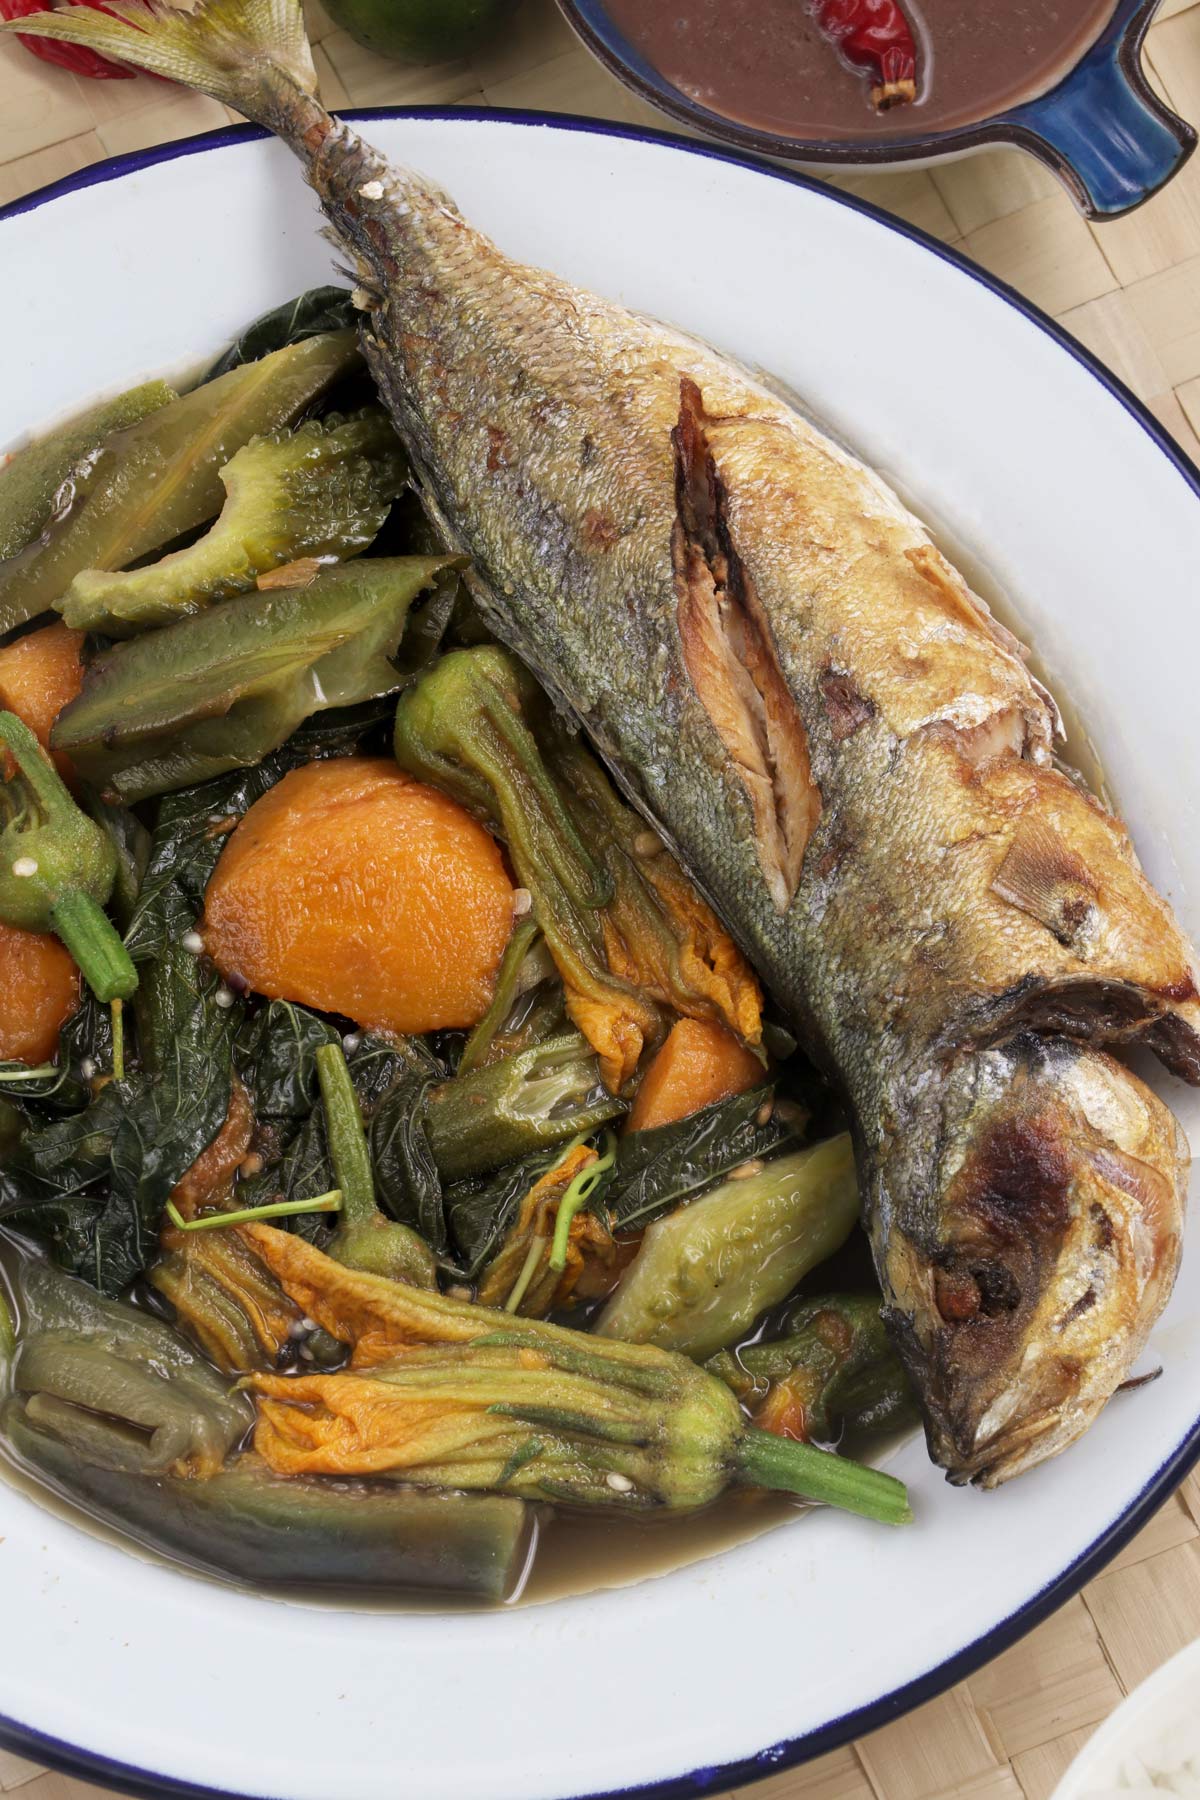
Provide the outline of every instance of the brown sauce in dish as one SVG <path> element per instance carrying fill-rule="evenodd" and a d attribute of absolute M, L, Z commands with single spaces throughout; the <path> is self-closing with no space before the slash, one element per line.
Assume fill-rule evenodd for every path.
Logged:
<path fill-rule="evenodd" d="M 917 101 L 879 113 L 871 104 L 869 78 L 847 66 L 816 24 L 807 0 L 607 0 L 607 11 L 633 47 L 687 98 L 733 121 L 784 136 L 815 140 L 919 136 L 976 122 L 1051 88 L 1095 39 L 1113 12 L 1115 0 L 901 0 L 918 45 Z"/>

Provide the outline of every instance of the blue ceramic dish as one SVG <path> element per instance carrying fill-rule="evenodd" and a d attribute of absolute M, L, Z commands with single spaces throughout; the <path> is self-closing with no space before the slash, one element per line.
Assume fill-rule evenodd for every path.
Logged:
<path fill-rule="evenodd" d="M 560 8 L 584 42 L 615 75 L 647 101 L 689 127 L 742 148 L 804 164 L 874 167 L 904 162 L 932 162 L 993 145 L 1015 145 L 1033 154 L 1061 178 L 1086 217 L 1116 217 L 1141 205 L 1169 181 L 1196 148 L 1197 132 L 1161 102 L 1148 83 L 1141 61 L 1142 42 L 1161 0 L 1119 0 L 1106 27 L 1057 85 L 1032 100 L 969 125 L 901 137 L 825 140 L 788 136 L 756 128 L 711 111 L 679 90 L 629 43 L 608 13 L 606 0 L 559 0 Z"/>

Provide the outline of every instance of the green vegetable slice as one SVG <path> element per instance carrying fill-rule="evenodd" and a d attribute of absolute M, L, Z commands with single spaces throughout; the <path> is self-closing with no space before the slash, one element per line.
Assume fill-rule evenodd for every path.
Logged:
<path fill-rule="evenodd" d="M 848 1134 L 754 1167 L 650 1226 L 639 1251 L 597 1323 L 598 1334 L 637 1343 L 652 1343 L 703 1359 L 741 1338 L 761 1312 L 785 1299 L 805 1273 L 838 1249 L 857 1222 L 859 1207 L 853 1157 Z"/>
<path fill-rule="evenodd" d="M 88 569 L 77 574 L 57 604 L 67 624 L 119 636 L 168 623 L 249 590 L 268 572 L 302 559 L 341 560 L 357 555 L 373 541 L 406 479 L 406 459 L 383 409 L 372 408 L 346 421 L 311 420 L 294 430 L 256 438 L 235 453 L 218 474 L 227 498 L 217 521 L 199 541 L 143 567 L 122 573 Z"/>
<path fill-rule="evenodd" d="M 162 381 L 150 381 L 94 406 L 20 450 L 0 471 L 0 562 L 14 556 L 27 547 L 51 522 L 57 505 L 68 506 L 73 496 L 71 490 L 61 491 L 77 467 L 95 457 L 108 437 L 135 424 L 177 398 L 174 390 Z"/>
<path fill-rule="evenodd" d="M 55 606 L 75 576 L 83 570 L 124 568 L 216 517 L 224 498 L 218 472 L 250 438 L 282 428 L 301 416 L 323 390 L 360 359 L 354 332 L 343 331 L 307 339 L 230 373 L 175 400 L 128 429 L 111 436 L 74 479 L 74 498 L 67 512 L 42 537 L 0 566 L 0 634 Z"/>
<path fill-rule="evenodd" d="M 325 569 L 308 587 L 251 593 L 108 650 L 89 668 L 82 693 L 61 712 L 51 736 L 86 779 L 130 803 L 209 780 L 230 769 L 256 765 L 283 743 L 308 716 L 330 709 L 356 705 L 394 691 L 401 680 L 392 662 L 412 603 L 454 563 L 446 558 L 375 558 Z"/>
<path fill-rule="evenodd" d="M 232 1079 L 232 1041 L 240 1020 L 238 1008 L 217 1004 L 218 979 L 177 944 L 142 969 L 135 1006 L 141 1067 L 123 1080 L 110 1080 L 83 1110 L 45 1124 L 32 1119 L 0 1169 L 0 1217 L 46 1246 L 60 1264 L 108 1295 L 122 1292 L 154 1256 L 162 1210 L 173 1188 L 217 1135 L 228 1113 Z"/>

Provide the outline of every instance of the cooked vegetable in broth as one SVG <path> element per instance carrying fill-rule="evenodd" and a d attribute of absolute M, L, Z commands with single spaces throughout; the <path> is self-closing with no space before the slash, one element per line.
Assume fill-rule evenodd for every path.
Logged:
<path fill-rule="evenodd" d="M 326 288 L 253 323 L 207 378 L 183 394 L 154 382 L 91 409 L 0 468 L 0 1273 L 0 1437 L 11 1465 L 139 1543 L 229 1580 L 499 1602 L 519 1591 L 536 1537 L 560 1586 L 562 1553 L 583 1525 L 679 1519 L 648 1538 L 656 1563 L 705 1541 L 690 1523 L 735 1489 L 747 1495 L 712 1540 L 781 1515 L 749 1498 L 762 1489 L 897 1524 L 910 1516 L 902 1484 L 837 1447 L 868 1455 L 914 1416 L 906 1379 L 883 1331 L 866 1261 L 837 1251 L 860 1238 L 853 1158 L 836 1104 L 777 1019 L 720 920 L 512 653 L 491 640 L 409 485 L 408 461 L 358 362 L 347 295 Z"/>

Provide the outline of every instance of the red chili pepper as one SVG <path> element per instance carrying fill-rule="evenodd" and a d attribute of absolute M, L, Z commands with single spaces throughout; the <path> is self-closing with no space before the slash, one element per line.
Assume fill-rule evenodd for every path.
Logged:
<path fill-rule="evenodd" d="M 812 10 L 817 23 L 853 68 L 869 73 L 873 78 L 871 97 L 876 108 L 882 111 L 896 104 L 912 102 L 916 95 L 916 46 L 911 28 L 897 0 L 813 0 Z"/>
<path fill-rule="evenodd" d="M 35 56 L 80 76 L 97 79 L 131 79 L 138 72 L 82 46 L 40 37 L 17 34 L 19 42 Z M 55 10 L 48 0 L 0 0 L 0 15 L 7 20 L 19 19 L 39 12 Z M 109 10 L 98 0 L 77 0 L 81 3 L 101 12 Z"/>

